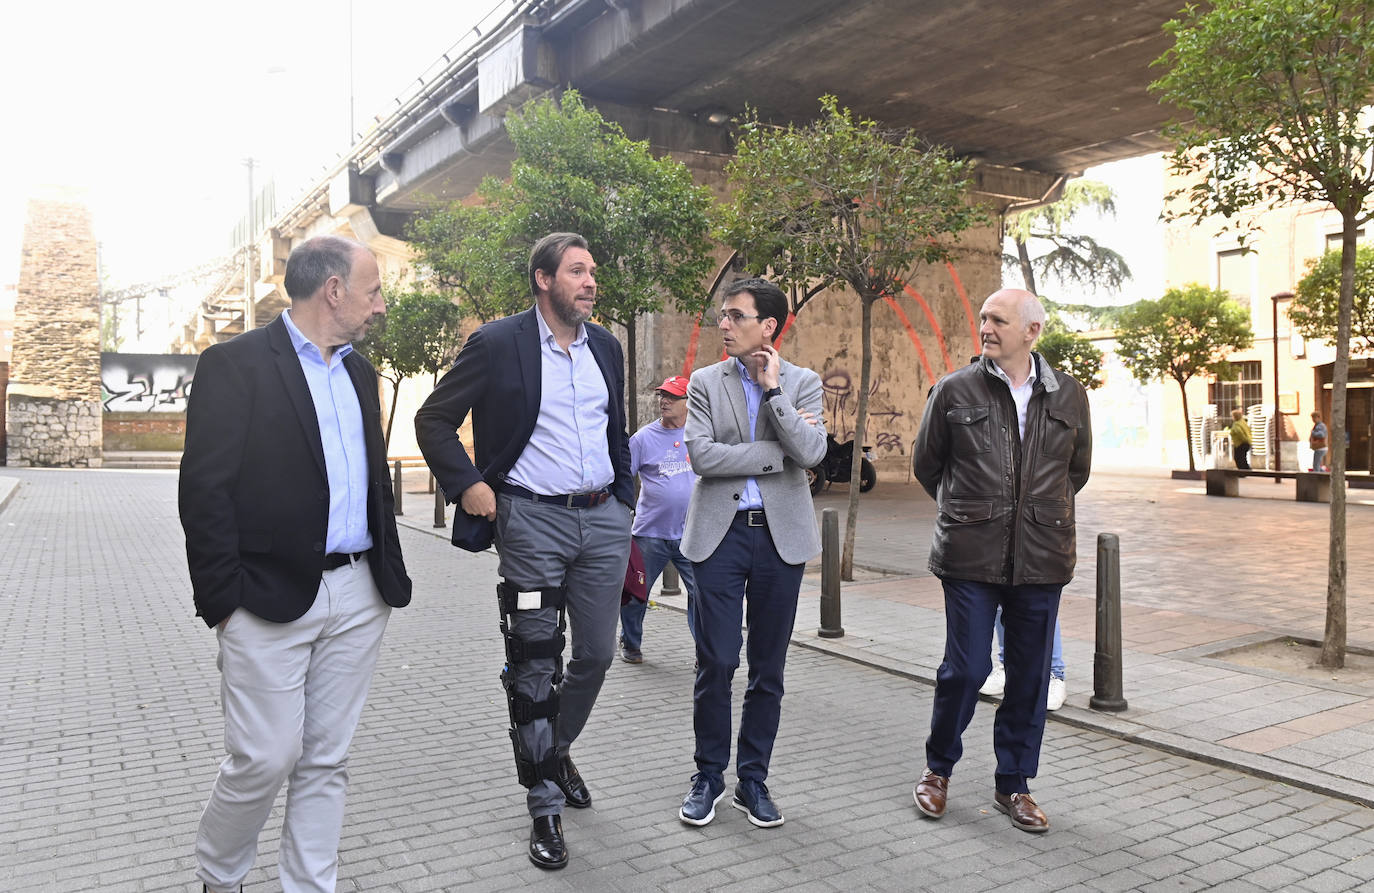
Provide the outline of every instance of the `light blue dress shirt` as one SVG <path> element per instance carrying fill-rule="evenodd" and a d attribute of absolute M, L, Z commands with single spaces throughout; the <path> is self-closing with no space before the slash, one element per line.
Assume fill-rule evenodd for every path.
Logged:
<path fill-rule="evenodd" d="M 991 364 L 996 375 L 1006 383 L 1011 393 L 1018 415 L 1018 428 L 1020 437 L 1024 442 L 1026 421 L 1029 401 L 1033 393 L 1033 386 L 1037 379 L 1037 363 L 1032 356 L 1030 372 L 1025 382 L 1019 388 L 1013 384 L 1009 375 L 993 360 Z"/>
<path fill-rule="evenodd" d="M 359 398 L 343 360 L 353 349 L 351 344 L 336 348 L 327 364 L 319 349 L 295 326 L 288 309 L 281 313 L 307 382 L 317 418 L 325 460 L 329 489 L 328 527 L 325 546 L 327 553 L 348 553 L 366 551 L 373 546 L 367 516 L 368 477 L 366 441 Z"/>
<path fill-rule="evenodd" d="M 750 372 L 743 362 L 736 359 L 744 392 L 748 414 L 748 424 L 747 441 L 752 443 L 757 426 L 757 417 L 762 402 L 763 388 L 752 379 Z M 739 510 L 764 508 L 763 500 L 755 478 L 751 475 L 746 481 L 739 504 Z"/>
<path fill-rule="evenodd" d="M 540 495 L 558 495 L 589 492 L 609 487 L 615 479 L 608 446 L 609 394 L 607 384 L 589 344 L 585 325 L 580 325 L 567 353 L 562 349 L 536 306 L 536 317 L 540 334 L 541 386 L 540 409 L 534 430 L 520 456 L 507 474 L 508 481 Z"/>

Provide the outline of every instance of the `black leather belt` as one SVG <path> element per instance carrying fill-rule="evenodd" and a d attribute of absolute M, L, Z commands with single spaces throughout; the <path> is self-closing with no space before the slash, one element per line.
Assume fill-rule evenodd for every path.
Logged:
<path fill-rule="evenodd" d="M 324 563 L 325 570 L 333 570 L 361 559 L 366 556 L 366 552 L 361 551 L 354 553 L 330 553 L 325 556 Z"/>
<path fill-rule="evenodd" d="M 754 509 L 737 511 L 737 516 L 745 520 L 748 527 L 768 527 L 764 510 L 760 509 L 755 510 Z"/>
<path fill-rule="evenodd" d="M 556 505 L 568 508 L 586 508 L 598 506 L 608 501 L 612 496 L 606 488 L 592 492 L 572 494 L 552 495 L 537 494 L 521 486 L 509 483 L 502 483 L 498 489 L 502 492 L 513 496 L 546 504 Z"/>

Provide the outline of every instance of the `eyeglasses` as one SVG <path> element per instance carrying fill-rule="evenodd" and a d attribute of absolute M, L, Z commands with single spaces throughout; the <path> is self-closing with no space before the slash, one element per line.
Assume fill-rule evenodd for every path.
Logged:
<path fill-rule="evenodd" d="M 717 316 L 718 323 L 728 323 L 733 326 L 738 324 L 745 320 L 761 320 L 763 317 L 759 315 L 747 315 L 737 310 L 732 309 L 720 312 Z"/>

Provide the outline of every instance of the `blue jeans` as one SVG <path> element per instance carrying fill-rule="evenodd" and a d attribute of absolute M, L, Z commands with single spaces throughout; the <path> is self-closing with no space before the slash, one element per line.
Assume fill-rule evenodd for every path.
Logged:
<path fill-rule="evenodd" d="M 996 759 L 995 790 L 1005 794 L 1028 792 L 1027 780 L 1036 776 L 1045 722 L 1050 655 L 1062 585 L 1006 585 L 943 579 L 947 630 L 944 658 L 937 672 L 930 733 L 926 743 L 927 766 L 937 775 L 950 776 L 963 751 L 961 739 L 978 704 L 978 693 L 991 669 L 990 645 L 998 606 L 1003 608 L 1008 629 L 1006 661 L 1007 675 L 1003 700 L 994 717 L 993 742 Z"/>
<path fill-rule="evenodd" d="M 1063 657 L 1062 638 L 1058 618 L 1056 617 L 1052 652 L 1050 664 L 1050 675 L 1061 680 L 1065 679 L 1065 665 Z M 1002 620 L 1002 612 L 999 606 L 995 623 L 995 630 L 998 647 L 998 662 L 1005 664 L 1005 635 Z"/>
<path fill-rule="evenodd" d="M 680 552 L 680 540 L 635 536 L 634 541 L 639 547 L 644 564 L 646 591 L 650 591 L 669 562 L 677 569 L 688 599 L 687 620 L 689 630 L 695 638 L 695 608 L 696 590 L 693 566 Z M 622 642 L 626 650 L 636 652 L 642 650 L 643 622 L 648 603 L 632 599 L 621 607 Z"/>

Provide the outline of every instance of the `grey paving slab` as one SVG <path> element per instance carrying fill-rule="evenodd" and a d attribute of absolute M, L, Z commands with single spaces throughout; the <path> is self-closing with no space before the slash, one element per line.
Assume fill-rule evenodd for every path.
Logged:
<path fill-rule="evenodd" d="M 991 709 L 979 707 L 953 787 L 950 811 L 939 823 L 918 817 L 910 801 L 930 706 L 929 685 L 814 648 L 793 648 L 771 787 L 788 818 L 780 829 L 756 829 L 728 807 L 706 829 L 685 828 L 674 815 L 691 771 L 691 644 L 680 612 L 655 608 L 646 618 L 646 663 L 615 665 L 575 756 L 595 795 L 594 808 L 564 816 L 574 861 L 563 873 L 541 874 L 524 857 L 523 791 L 514 783 L 498 674 L 501 654 L 493 601 L 495 558 L 462 554 L 427 530 L 406 528 L 401 535 L 417 590 L 413 606 L 395 613 L 353 753 L 349 813 L 341 853 L 342 891 L 555 890 L 782 890 L 1201 889 L 1211 882 L 1252 889 L 1348 889 L 1374 865 L 1371 813 L 1357 804 L 1145 745 L 1082 723 L 1051 723 L 1035 792 L 1054 822 L 1048 835 L 1022 834 L 991 808 Z M 176 511 L 174 474 L 165 471 L 15 471 L 21 483 L 0 518 L 0 816 L 0 890 L 191 890 L 191 843 L 199 810 L 219 756 L 221 734 L 213 637 L 192 615 Z M 270 820 L 248 889 L 273 890 L 280 809 Z M 873 624 L 909 650 L 916 635 L 915 615 L 896 613 Z"/>

